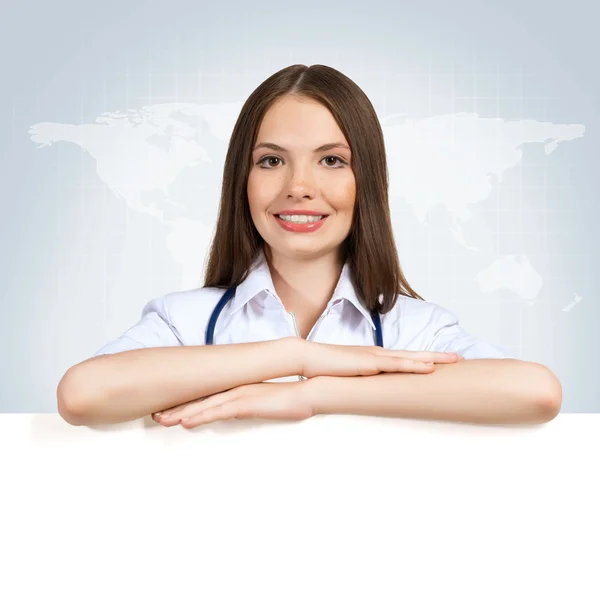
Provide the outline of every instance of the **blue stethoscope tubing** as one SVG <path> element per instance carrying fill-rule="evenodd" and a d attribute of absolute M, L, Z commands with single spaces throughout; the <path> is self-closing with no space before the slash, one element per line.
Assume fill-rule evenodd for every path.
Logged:
<path fill-rule="evenodd" d="M 214 330 L 219 316 L 222 310 L 229 300 L 235 295 L 236 287 L 229 287 L 220 299 L 212 313 L 210 318 L 206 332 L 205 343 L 207 345 L 212 345 L 214 337 Z M 379 313 L 374 309 L 371 314 L 375 327 L 375 342 L 377 346 L 383 347 L 383 340 L 381 322 Z"/>

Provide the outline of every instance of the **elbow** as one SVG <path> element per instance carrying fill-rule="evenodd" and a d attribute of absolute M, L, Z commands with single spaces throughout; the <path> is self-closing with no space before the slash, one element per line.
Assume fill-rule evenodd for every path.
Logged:
<path fill-rule="evenodd" d="M 548 422 L 554 419 L 560 412 L 562 405 L 562 386 L 559 379 L 550 369 L 543 365 L 539 365 L 542 377 L 538 389 L 535 400 L 541 416 L 540 422 Z"/>
<path fill-rule="evenodd" d="M 81 386 L 77 384 L 76 367 L 72 367 L 65 374 L 60 381 L 57 388 L 57 407 L 59 415 L 70 425 L 79 426 L 86 424 L 86 413 L 84 409 L 83 394 Z"/>

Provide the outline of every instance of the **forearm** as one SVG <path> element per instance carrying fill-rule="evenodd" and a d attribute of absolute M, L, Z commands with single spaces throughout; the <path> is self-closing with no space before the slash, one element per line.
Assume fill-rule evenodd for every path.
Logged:
<path fill-rule="evenodd" d="M 540 364 L 510 359 L 473 359 L 451 364 L 436 364 L 434 372 L 427 374 L 401 373 L 385 373 L 363 377 L 316 377 L 304 382 L 308 400 L 312 404 L 315 414 L 349 414 L 383 416 L 461 422 L 498 424 L 521 423 L 540 423 L 552 419 L 558 412 L 562 398 L 562 389 L 559 381 L 550 370 Z"/>
<path fill-rule="evenodd" d="M 184 346 L 147 348 L 100 356 L 89 359 L 69 369 L 59 384 L 57 391 L 59 413 L 71 424 L 80 425 L 117 423 L 136 419 L 190 401 L 243 385 L 298 374 L 300 369 L 297 341 L 292 337 L 263 342 L 201 346 Z"/>

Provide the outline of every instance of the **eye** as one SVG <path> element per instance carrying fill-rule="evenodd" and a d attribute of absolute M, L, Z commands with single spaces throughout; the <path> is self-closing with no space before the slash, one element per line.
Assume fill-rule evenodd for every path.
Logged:
<path fill-rule="evenodd" d="M 278 157 L 273 155 L 268 155 L 261 158 L 256 164 L 261 166 L 261 168 L 266 169 L 271 169 L 271 167 L 262 166 L 267 160 L 272 159 L 280 161 L 283 160 Z M 333 155 L 331 155 L 323 158 L 322 160 L 329 159 L 334 159 L 340 162 L 342 166 L 347 166 L 348 162 L 341 158 Z M 342 168 L 341 166 L 339 167 L 333 167 L 336 168 Z"/>
<path fill-rule="evenodd" d="M 325 158 L 323 160 L 330 158 L 334 159 L 334 161 L 338 161 L 342 164 L 346 166 L 347 162 L 340 158 L 332 155 L 332 156 L 323 157 Z"/>
<path fill-rule="evenodd" d="M 275 156 L 270 156 L 268 155 L 259 160 L 256 164 L 262 166 L 260 167 L 268 169 L 271 167 L 267 167 L 263 166 L 264 162 L 270 159 L 278 160 L 282 160 L 281 159 Z"/>

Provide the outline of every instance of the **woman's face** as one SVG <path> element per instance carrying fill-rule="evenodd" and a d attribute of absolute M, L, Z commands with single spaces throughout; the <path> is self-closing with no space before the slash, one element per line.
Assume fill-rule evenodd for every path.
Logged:
<path fill-rule="evenodd" d="M 350 166 L 351 154 L 348 143 L 332 115 L 326 107 L 312 100 L 283 96 L 276 101 L 265 114 L 257 136 L 247 187 L 250 212 L 256 228 L 272 252 L 292 259 L 317 257 L 336 252 L 350 231 L 355 201 L 355 176 Z M 313 225 L 303 226 L 313 231 L 299 232 L 289 230 L 299 226 L 281 221 L 276 215 L 288 210 L 315 211 L 326 216 L 318 226 Z M 336 143 L 346 145 L 314 151 L 321 145 Z M 276 144 L 279 148 L 257 147 L 263 143 Z"/>

